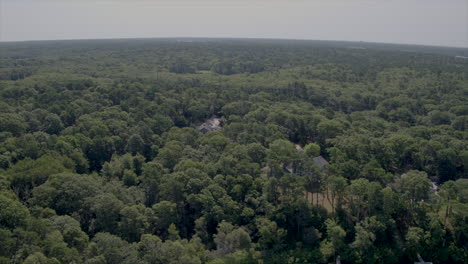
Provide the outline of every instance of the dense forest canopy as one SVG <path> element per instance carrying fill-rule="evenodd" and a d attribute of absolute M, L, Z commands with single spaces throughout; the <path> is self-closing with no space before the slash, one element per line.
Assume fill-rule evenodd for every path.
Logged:
<path fill-rule="evenodd" d="M 468 263 L 468 49 L 367 43 L 280 40 L 209 39 L 124 39 L 0 43 L 0 263 L 163 263 L 210 264 L 233 263 L 332 263 L 339 257 L 342 263 L 413 263 L 419 256 L 434 263 Z M 217 121 L 215 125 L 200 125 L 210 119 Z"/>

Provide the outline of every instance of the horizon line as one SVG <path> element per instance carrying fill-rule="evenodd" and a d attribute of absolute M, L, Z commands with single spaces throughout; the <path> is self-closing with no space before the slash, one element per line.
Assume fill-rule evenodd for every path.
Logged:
<path fill-rule="evenodd" d="M 307 41 L 335 42 L 365 43 L 370 44 L 385 44 L 396 45 L 419 46 L 429 47 L 446 48 L 451 48 L 468 49 L 468 44 L 465 46 L 451 46 L 435 44 L 409 43 L 388 42 L 356 40 L 312 39 L 290 38 L 286 38 L 260 37 L 256 38 L 250 37 L 201 37 L 179 36 L 175 36 L 173 37 L 114 37 L 92 38 L 80 38 L 58 39 L 41 39 L 19 40 L 1 40 L 0 43 L 21 43 L 32 42 L 65 41 L 82 41 L 105 40 L 141 40 L 148 39 L 146 40 L 155 39 L 209 39 L 214 40 L 218 39 L 235 40 L 274 40 Z"/>

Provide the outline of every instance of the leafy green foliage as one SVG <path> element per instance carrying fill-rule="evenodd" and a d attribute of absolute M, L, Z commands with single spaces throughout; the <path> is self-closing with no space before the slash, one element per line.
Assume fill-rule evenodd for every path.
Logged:
<path fill-rule="evenodd" d="M 0 263 L 212 263 L 330 263 L 340 257 L 343 263 L 413 263 L 418 255 L 435 263 L 467 263 L 468 172 L 467 117 L 468 60 L 453 57 L 466 50 L 460 49 L 357 43 L 367 49 L 349 49 L 350 43 L 329 42 L 253 40 L 208 40 L 188 42 L 167 40 L 120 40 L 0 43 Z M 203 130 L 211 124 L 200 125 L 208 120 L 215 122 L 213 129 Z"/>

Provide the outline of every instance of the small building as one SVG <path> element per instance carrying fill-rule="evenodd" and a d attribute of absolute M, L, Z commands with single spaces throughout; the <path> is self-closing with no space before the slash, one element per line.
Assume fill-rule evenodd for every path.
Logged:
<path fill-rule="evenodd" d="M 318 156 L 318 157 L 313 158 L 313 163 L 318 167 L 321 169 L 323 169 L 329 165 L 328 161 L 323 158 L 322 156 Z"/>
<path fill-rule="evenodd" d="M 221 129 L 221 127 L 222 123 L 220 118 L 216 116 L 209 119 L 201 125 L 197 126 L 197 131 L 198 129 L 201 133 L 205 134 L 209 132 L 214 131 Z"/>
<path fill-rule="evenodd" d="M 295 144 L 295 148 L 297 152 L 297 153 L 302 154 L 304 153 L 304 151 L 302 147 L 298 144 Z"/>
<path fill-rule="evenodd" d="M 439 185 L 438 187 L 437 182 L 433 181 L 431 181 L 431 185 L 432 184 L 430 189 L 430 193 L 437 193 L 439 189 Z"/>

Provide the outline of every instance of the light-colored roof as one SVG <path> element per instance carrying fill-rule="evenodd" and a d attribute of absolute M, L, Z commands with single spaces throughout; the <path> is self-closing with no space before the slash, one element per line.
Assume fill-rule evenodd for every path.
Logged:
<path fill-rule="evenodd" d="M 298 144 L 295 144 L 295 146 L 297 153 L 304 153 L 304 151 L 302 147 Z"/>
<path fill-rule="evenodd" d="M 207 133 L 208 132 L 217 130 L 221 128 L 221 122 L 220 118 L 214 117 L 212 118 L 211 118 L 204 123 L 197 127 L 197 129 L 203 133 Z"/>

